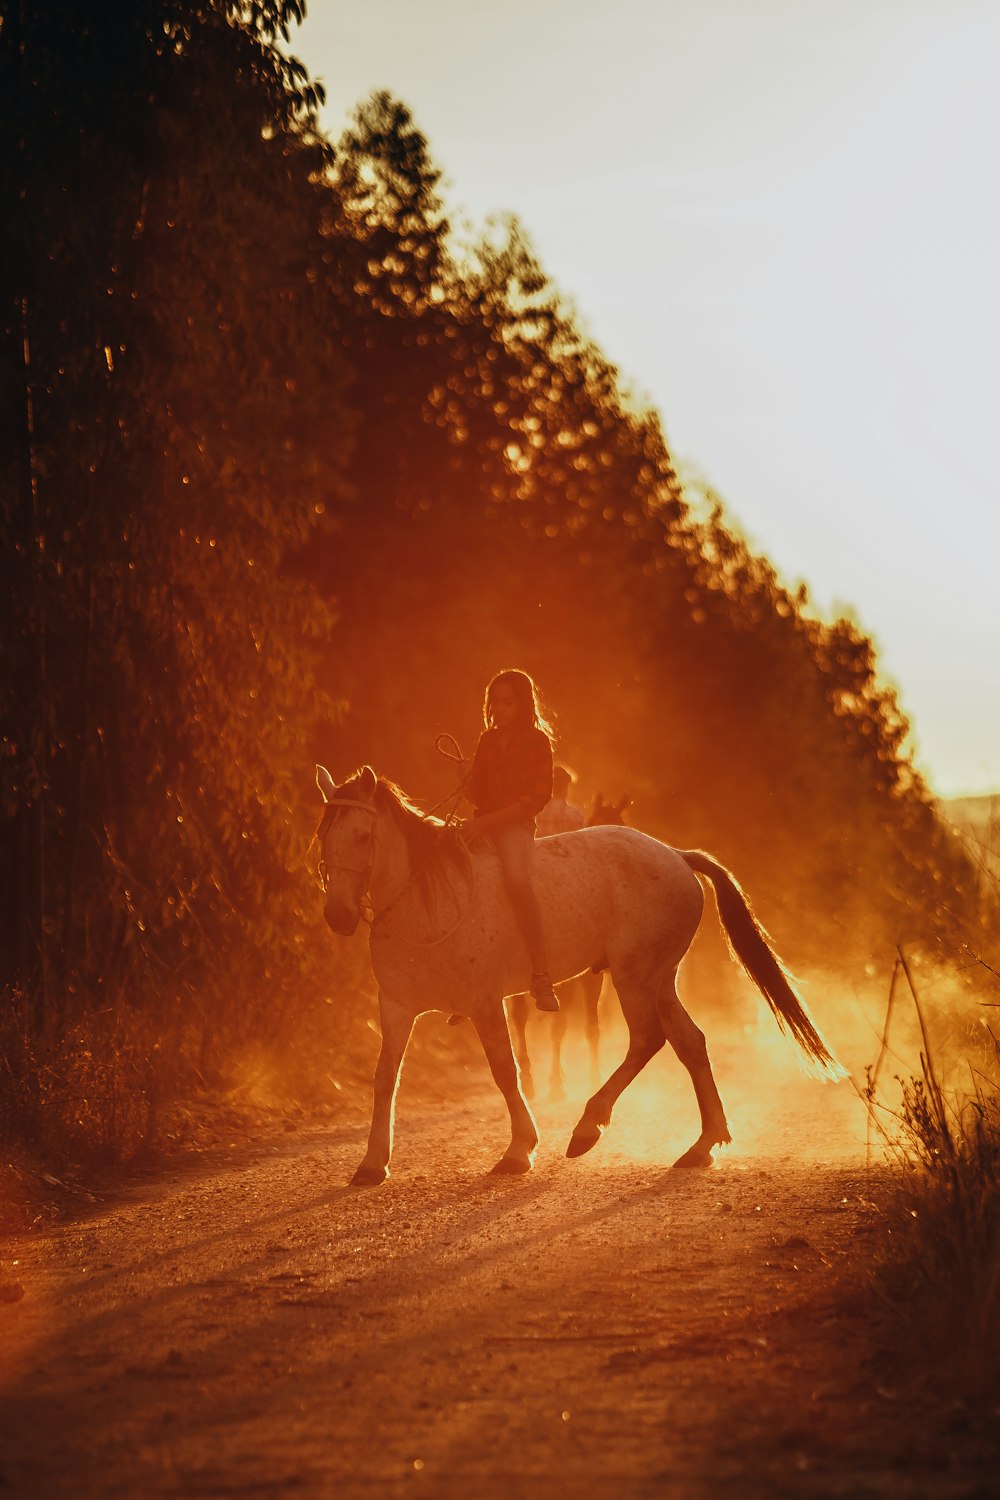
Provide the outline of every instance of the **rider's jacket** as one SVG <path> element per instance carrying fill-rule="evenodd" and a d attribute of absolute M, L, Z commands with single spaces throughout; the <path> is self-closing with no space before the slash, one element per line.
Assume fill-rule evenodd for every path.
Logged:
<path fill-rule="evenodd" d="M 532 725 L 515 730 L 506 744 L 501 740 L 500 731 L 495 728 L 486 729 L 481 736 L 475 754 L 466 792 L 478 816 L 512 805 L 520 805 L 526 818 L 533 818 L 549 801 L 552 795 L 553 754 L 550 741 L 543 731 Z"/>

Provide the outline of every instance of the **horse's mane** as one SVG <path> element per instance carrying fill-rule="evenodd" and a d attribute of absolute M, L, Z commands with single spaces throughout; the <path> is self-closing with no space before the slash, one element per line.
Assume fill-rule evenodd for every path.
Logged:
<path fill-rule="evenodd" d="M 405 841 L 413 880 L 425 902 L 430 902 L 439 891 L 448 888 L 447 876 L 450 871 L 466 872 L 468 854 L 457 830 L 436 816 L 420 809 L 401 788 L 387 778 L 379 776 L 374 801 L 378 810 L 391 816 Z"/>

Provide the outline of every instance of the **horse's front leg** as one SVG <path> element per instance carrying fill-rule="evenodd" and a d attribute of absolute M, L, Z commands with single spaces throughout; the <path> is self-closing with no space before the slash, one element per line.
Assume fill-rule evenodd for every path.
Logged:
<path fill-rule="evenodd" d="M 511 997 L 509 1002 L 510 1018 L 514 1035 L 513 1045 L 519 1072 L 522 1091 L 526 1099 L 532 1099 L 534 1095 L 534 1085 L 530 1059 L 526 1038 L 526 1028 L 528 1013 L 528 996 L 522 993 Z"/>
<path fill-rule="evenodd" d="M 511 1142 L 506 1152 L 493 1170 L 498 1173 L 517 1174 L 529 1171 L 538 1141 L 537 1129 L 529 1107 L 521 1090 L 506 1019 L 502 1003 L 497 1003 L 474 1015 L 473 1019 L 493 1076 L 507 1104 L 511 1123 Z"/>
<path fill-rule="evenodd" d="M 373 1110 L 367 1151 L 352 1179 L 353 1185 L 371 1185 L 383 1182 L 389 1174 L 394 1122 L 394 1104 L 401 1062 L 413 1027 L 414 1016 L 411 1011 L 386 999 L 380 992 L 379 1007 L 381 1034 L 381 1049 L 374 1076 Z"/>

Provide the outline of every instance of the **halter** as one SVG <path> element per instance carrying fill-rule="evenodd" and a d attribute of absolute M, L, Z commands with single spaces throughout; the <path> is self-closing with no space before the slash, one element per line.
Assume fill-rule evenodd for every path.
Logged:
<path fill-rule="evenodd" d="M 315 836 L 320 843 L 321 855 L 319 865 L 319 875 L 324 892 L 328 890 L 330 862 L 328 862 L 323 851 L 322 839 L 329 828 L 336 811 L 343 807 L 355 807 L 366 811 L 373 819 L 372 834 L 367 862 L 364 866 L 347 864 L 340 861 L 332 861 L 332 868 L 354 873 L 364 874 L 366 894 L 375 856 L 375 832 L 378 814 L 372 803 L 356 799 L 336 797 L 328 802 Z"/>
<path fill-rule="evenodd" d="M 324 893 L 329 887 L 329 868 L 365 875 L 365 885 L 361 915 L 372 929 L 387 915 L 413 883 L 418 872 L 412 870 L 401 888 L 376 913 L 371 906 L 368 886 L 375 858 L 378 821 L 378 811 L 372 803 L 358 799 L 335 797 L 328 802 L 314 838 L 320 843 L 319 875 Z M 364 866 L 347 864 L 339 861 L 328 862 L 323 851 L 322 839 L 329 828 L 335 814 L 342 807 L 360 808 L 368 813 L 373 821 L 368 860 Z M 426 942 L 406 938 L 396 932 L 391 934 L 416 947 L 432 947 L 452 936 L 464 919 L 466 912 L 462 911 L 454 927 L 442 937 Z M 475 894 L 475 867 L 469 858 L 472 883 L 469 897 Z M 371 916 L 363 910 L 366 897 Z"/>
<path fill-rule="evenodd" d="M 387 914 L 413 882 L 416 873 L 412 871 L 403 886 L 377 913 L 371 905 L 369 884 L 375 858 L 378 821 L 378 811 L 372 803 L 358 799 L 335 797 L 328 803 L 316 835 L 322 851 L 322 838 L 329 828 L 336 811 L 343 807 L 355 807 L 366 811 L 373 819 L 368 858 L 365 865 L 354 865 L 338 861 L 328 862 L 322 852 L 319 867 L 319 873 L 324 892 L 328 889 L 330 868 L 361 874 L 365 877 L 361 917 L 373 928 Z M 366 904 L 370 915 L 363 910 Z"/>

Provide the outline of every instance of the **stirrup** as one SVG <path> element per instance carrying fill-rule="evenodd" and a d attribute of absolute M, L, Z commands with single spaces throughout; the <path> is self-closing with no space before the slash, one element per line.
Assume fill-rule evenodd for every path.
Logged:
<path fill-rule="evenodd" d="M 560 1008 L 558 999 L 555 995 L 551 979 L 547 972 L 532 974 L 530 993 L 535 1002 L 536 1008 L 540 1011 L 553 1013 L 558 1012 Z"/>

